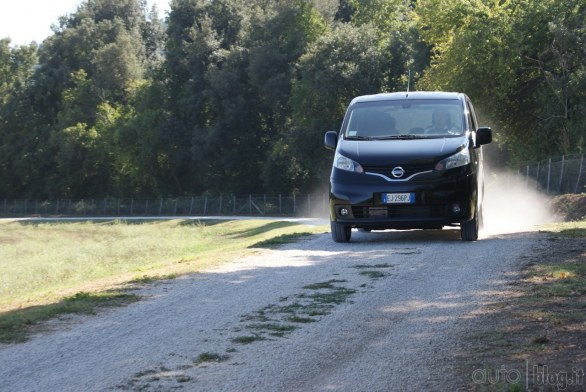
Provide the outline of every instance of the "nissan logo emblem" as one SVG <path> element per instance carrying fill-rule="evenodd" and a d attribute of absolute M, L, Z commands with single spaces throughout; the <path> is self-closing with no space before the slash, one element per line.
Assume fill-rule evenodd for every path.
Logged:
<path fill-rule="evenodd" d="M 394 169 L 393 167 L 391 174 L 396 178 L 401 178 L 404 174 L 405 172 L 403 168 L 401 167 L 395 167 Z"/>

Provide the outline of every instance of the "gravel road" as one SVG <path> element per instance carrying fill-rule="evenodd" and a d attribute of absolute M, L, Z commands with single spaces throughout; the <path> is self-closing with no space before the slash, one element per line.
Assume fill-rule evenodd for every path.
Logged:
<path fill-rule="evenodd" d="M 57 322 L 53 331 L 37 334 L 27 343 L 0 346 L 0 391 L 115 391 L 119 390 L 254 391 L 454 391 L 454 380 L 462 376 L 453 366 L 451 356 L 460 349 L 460 336 L 474 329 L 476 316 L 497 298 L 519 266 L 519 257 L 532 252 L 539 239 L 539 233 L 493 235 L 476 242 L 461 242 L 457 229 L 423 232 L 353 233 L 353 243 L 334 244 L 327 233 L 276 249 L 259 251 L 258 255 L 234 261 L 214 270 L 169 281 L 158 282 L 140 291 L 145 299 L 125 307 L 105 310 L 92 317 L 71 316 Z"/>

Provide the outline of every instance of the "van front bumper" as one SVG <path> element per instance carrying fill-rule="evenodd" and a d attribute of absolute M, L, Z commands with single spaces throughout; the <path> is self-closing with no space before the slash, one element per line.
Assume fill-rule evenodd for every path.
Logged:
<path fill-rule="evenodd" d="M 361 173 L 348 172 L 333 168 L 330 184 L 330 220 L 354 227 L 374 229 L 395 229 L 440 228 L 447 225 L 456 225 L 471 220 L 475 214 L 477 195 L 477 178 L 467 166 L 440 172 L 429 173 L 417 177 L 417 181 L 391 182 L 380 177 Z M 383 195 L 387 193 L 414 193 L 414 202 L 406 204 L 383 204 Z"/>

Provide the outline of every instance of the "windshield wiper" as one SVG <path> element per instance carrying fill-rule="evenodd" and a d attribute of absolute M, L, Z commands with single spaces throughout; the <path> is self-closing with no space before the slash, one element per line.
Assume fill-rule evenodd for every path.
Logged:
<path fill-rule="evenodd" d="M 347 140 L 372 140 L 375 138 L 368 136 L 345 136 L 344 139 Z"/>
<path fill-rule="evenodd" d="M 379 140 L 390 140 L 401 139 L 399 140 L 408 139 L 423 139 L 428 138 L 428 136 L 416 134 L 406 134 L 402 135 L 391 135 L 387 136 L 375 137 L 372 139 Z"/>

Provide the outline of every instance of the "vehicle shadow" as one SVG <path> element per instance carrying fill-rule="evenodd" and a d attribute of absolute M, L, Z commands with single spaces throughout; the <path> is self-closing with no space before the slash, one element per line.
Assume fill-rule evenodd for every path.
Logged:
<path fill-rule="evenodd" d="M 456 228 L 449 228 L 451 229 L 433 230 L 392 230 L 365 232 L 361 232 L 356 230 L 352 232 L 352 237 L 351 242 L 386 242 L 391 241 L 414 242 L 445 241 L 461 241 L 460 230 Z"/>

